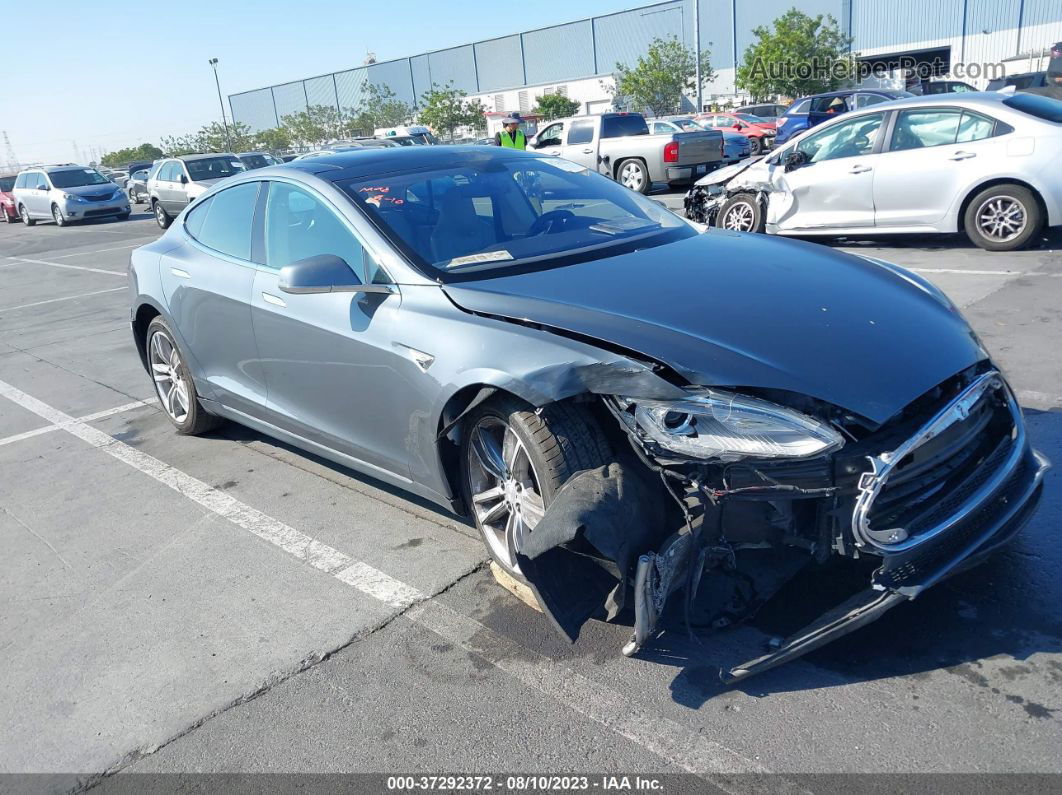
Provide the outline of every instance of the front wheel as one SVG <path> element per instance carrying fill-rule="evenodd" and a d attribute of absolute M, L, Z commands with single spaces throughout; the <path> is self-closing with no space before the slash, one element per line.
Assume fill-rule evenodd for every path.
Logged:
<path fill-rule="evenodd" d="M 617 180 L 621 184 L 630 189 L 643 194 L 648 194 L 652 184 L 645 164 L 639 160 L 631 158 L 621 162 L 617 169 Z"/>
<path fill-rule="evenodd" d="M 56 205 L 52 205 L 52 215 L 55 222 L 58 227 L 62 227 L 67 225 L 67 221 L 63 215 L 61 209 Z"/>
<path fill-rule="evenodd" d="M 160 228 L 166 229 L 170 226 L 172 219 L 157 199 L 153 204 L 153 211 L 157 223 Z"/>
<path fill-rule="evenodd" d="M 1043 224 L 1043 214 L 1034 194 L 1028 189 L 1018 185 L 1005 184 L 991 187 L 977 194 L 969 204 L 964 215 L 964 228 L 968 237 L 976 246 L 989 251 L 1011 251 L 1024 247 L 1038 234 Z"/>
<path fill-rule="evenodd" d="M 200 404 L 193 380 L 171 330 L 159 316 L 149 323 L 145 340 L 148 364 L 162 409 L 180 435 L 197 435 L 213 429 L 221 423 L 221 419 L 205 411 Z"/>
<path fill-rule="evenodd" d="M 750 232 L 763 232 L 765 227 L 761 204 L 755 195 L 747 193 L 739 193 L 726 201 L 716 215 L 715 226 L 733 231 Z"/>
<path fill-rule="evenodd" d="M 763 148 L 761 139 L 757 137 L 749 137 L 750 149 L 750 156 L 756 156 L 760 154 Z"/>
<path fill-rule="evenodd" d="M 465 498 L 490 555 L 507 573 L 524 582 L 516 560 L 516 537 L 533 530 L 563 484 L 579 471 L 604 465 L 612 458 L 609 446 L 594 418 L 585 408 L 567 403 L 555 403 L 538 410 L 513 396 L 486 402 L 471 413 L 465 422 L 461 453 Z"/>

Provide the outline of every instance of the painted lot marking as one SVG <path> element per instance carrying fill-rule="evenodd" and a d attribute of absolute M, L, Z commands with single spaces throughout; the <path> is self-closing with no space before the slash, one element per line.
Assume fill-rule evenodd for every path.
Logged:
<path fill-rule="evenodd" d="M 918 273 L 930 273 L 984 276 L 1005 276 L 1010 277 L 1043 275 L 1036 272 L 1015 271 L 1005 270 L 979 270 L 936 268 L 909 268 L 909 270 Z"/>
<path fill-rule="evenodd" d="M 87 423 L 102 419 L 142 407 L 155 407 L 155 400 L 145 400 L 124 404 L 116 407 L 80 417 L 75 419 L 76 422 Z M 52 424 L 40 428 L 6 437 L 0 439 L 0 447 L 16 442 L 46 434 L 55 431 L 64 429 L 64 425 Z"/>
<path fill-rule="evenodd" d="M 585 717 L 637 743 L 666 762 L 693 773 L 712 777 L 712 784 L 729 792 L 749 792 L 751 781 L 729 777 L 735 773 L 769 773 L 764 766 L 676 721 L 649 713 L 615 691 L 541 655 L 529 661 L 527 650 L 520 647 L 520 656 L 506 652 L 518 644 L 431 598 L 422 592 L 243 503 L 225 493 L 54 408 L 7 383 L 0 380 L 0 394 L 101 451 L 138 470 L 304 562 L 393 608 L 406 611 L 406 617 L 446 640 L 484 658 L 501 671 Z M 759 782 L 758 791 L 805 792 L 785 778 L 775 776 Z"/>
<path fill-rule="evenodd" d="M 50 299 L 14 306 L 0 307 L 0 313 L 12 311 L 64 301 L 74 300 L 90 296 L 127 290 L 127 286 L 102 290 L 93 291 L 76 295 Z"/>
<path fill-rule="evenodd" d="M 43 265 L 66 269 L 77 270 L 119 276 L 127 276 L 126 272 L 122 271 L 114 271 L 96 268 L 66 264 L 34 259 L 18 257 L 8 257 L 7 259 L 19 262 Z"/>
<path fill-rule="evenodd" d="M 91 255 L 101 253 L 117 251 L 140 247 L 144 243 L 136 243 L 110 248 L 99 249 L 91 251 L 70 253 L 56 256 L 55 259 L 61 259 L 74 257 Z M 154 237 L 144 239 L 152 240 L 157 238 Z"/>

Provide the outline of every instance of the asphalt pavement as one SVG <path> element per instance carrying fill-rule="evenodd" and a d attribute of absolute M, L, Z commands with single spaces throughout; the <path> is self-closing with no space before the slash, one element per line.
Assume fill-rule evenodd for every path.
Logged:
<path fill-rule="evenodd" d="M 559 639 L 543 619 L 493 582 L 476 529 L 461 520 L 391 488 L 231 424 L 204 438 L 177 437 L 158 408 L 129 333 L 126 268 L 131 250 L 161 234 L 142 208 L 130 220 L 29 228 L 0 224 L 0 594 L 0 646 L 4 660 L 0 688 L 0 772 L 70 773 L 55 789 L 114 784 L 103 774 L 158 771 L 257 772 L 413 771 L 434 772 L 695 772 L 734 792 L 733 774 L 839 772 L 1062 772 L 1062 552 L 1058 540 L 1062 495 L 1058 469 L 1049 473 L 1042 508 L 1016 542 L 980 568 L 952 579 L 823 650 L 728 690 L 718 685 L 717 666 L 748 658 L 824 598 L 812 583 L 798 582 L 748 626 L 695 637 L 669 630 L 634 660 L 619 655 L 630 627 L 592 623 L 574 646 Z M 1062 236 L 1056 231 L 1032 250 L 1010 254 L 983 253 L 956 236 L 830 242 L 917 269 L 951 295 L 1004 368 L 1025 407 L 1031 440 L 1052 459 L 1062 463 Z M 681 196 L 658 196 L 674 207 Z"/>

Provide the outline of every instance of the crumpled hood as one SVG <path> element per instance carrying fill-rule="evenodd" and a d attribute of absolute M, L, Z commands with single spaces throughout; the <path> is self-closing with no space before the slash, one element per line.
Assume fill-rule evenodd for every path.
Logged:
<path fill-rule="evenodd" d="M 668 364 L 693 384 L 784 389 L 820 399 L 882 423 L 930 388 L 987 356 L 965 321 L 940 294 L 912 274 L 811 243 L 714 229 L 693 238 L 624 255 L 531 273 L 455 283 L 443 287 L 452 300 L 465 310 L 534 322 L 612 343 Z"/>

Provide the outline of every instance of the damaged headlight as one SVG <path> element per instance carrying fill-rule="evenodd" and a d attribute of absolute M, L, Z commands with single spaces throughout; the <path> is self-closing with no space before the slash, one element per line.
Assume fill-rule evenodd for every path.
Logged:
<path fill-rule="evenodd" d="M 667 450 L 689 457 L 727 462 L 750 458 L 803 458 L 835 451 L 843 446 L 844 438 L 830 426 L 804 414 L 761 399 L 713 390 L 708 390 L 689 398 L 673 401 L 625 400 L 634 410 L 634 420 L 648 437 Z"/>

